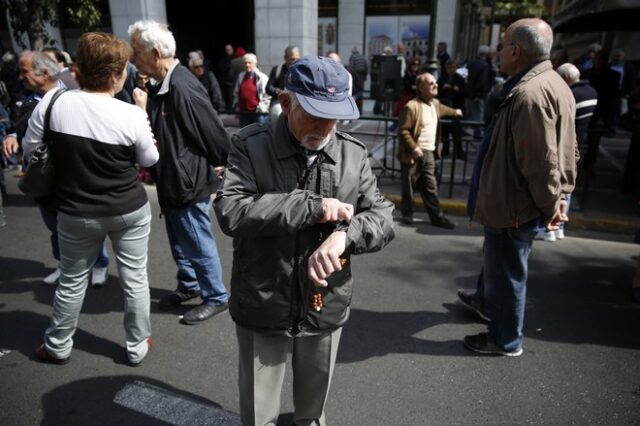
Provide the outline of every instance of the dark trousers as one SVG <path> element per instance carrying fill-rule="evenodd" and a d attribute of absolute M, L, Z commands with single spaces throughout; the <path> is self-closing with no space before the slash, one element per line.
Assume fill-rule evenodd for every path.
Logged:
<path fill-rule="evenodd" d="M 461 126 L 452 124 L 447 124 L 442 126 L 442 134 L 441 139 L 443 143 L 442 151 L 442 155 L 445 156 L 449 154 L 450 141 L 453 140 L 454 148 L 454 157 L 461 158 L 465 155 L 461 139 Z"/>
<path fill-rule="evenodd" d="M 423 158 L 417 160 L 412 164 L 403 163 L 401 166 L 402 201 L 401 210 L 403 216 L 412 216 L 413 212 L 413 203 L 414 191 L 418 191 L 421 195 L 426 210 L 431 220 L 442 217 L 442 213 L 438 198 L 438 188 L 436 176 L 438 167 L 433 151 L 422 150 L 424 154 Z"/>

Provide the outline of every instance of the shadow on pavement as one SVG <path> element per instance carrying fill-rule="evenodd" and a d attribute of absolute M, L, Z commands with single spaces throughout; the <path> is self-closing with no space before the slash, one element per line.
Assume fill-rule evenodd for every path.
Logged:
<path fill-rule="evenodd" d="M 194 394 L 183 391 L 160 381 L 137 375 L 97 377 L 75 381 L 60 386 L 45 394 L 42 399 L 43 417 L 42 426 L 103 424 L 108 425 L 157 425 L 162 424 L 185 425 L 203 424 L 218 425 L 240 425 L 239 416 L 222 409 L 220 405 Z"/>
<path fill-rule="evenodd" d="M 0 312 L 0 324 L 19 324 L 19 327 L 0 327 L 0 340 L 2 346 L 14 351 L 18 351 L 35 362 L 35 346 L 43 342 L 45 329 L 50 325 L 50 317 L 32 312 L 20 311 L 10 311 L 8 312 Z M 74 351 L 80 350 L 112 359 L 115 364 L 128 365 L 125 348 L 107 339 L 102 338 L 78 328 L 74 336 Z M 73 358 L 71 363 L 61 368 L 73 368 Z"/>
<path fill-rule="evenodd" d="M 453 315 L 449 312 L 444 313 L 424 311 L 412 312 L 376 312 L 359 309 L 352 309 L 349 320 L 343 331 L 337 362 L 342 363 L 349 363 L 362 361 L 374 357 L 382 357 L 392 353 L 406 353 L 430 355 L 469 356 L 469 354 L 463 347 L 460 340 L 432 341 L 412 336 L 426 329 L 442 324 L 461 323 L 465 324 L 471 321 L 468 315 Z M 444 305 L 448 310 L 452 310 L 452 305 Z"/>
<path fill-rule="evenodd" d="M 54 270 L 45 267 L 43 262 L 26 259 L 22 259 L 6 257 L 0 257 L 0 283 L 3 285 L 0 288 L 0 292 L 4 293 L 9 292 L 5 285 L 15 281 L 31 278 L 41 279 Z M 19 288 L 31 288 L 26 286 Z"/>
<path fill-rule="evenodd" d="M 592 344 L 613 347 L 639 349 L 640 345 L 640 305 L 632 301 L 630 285 L 633 269 L 628 259 L 601 259 L 595 258 L 582 258 L 579 265 L 575 265 L 575 269 L 563 268 L 563 271 L 552 276 L 544 272 L 545 263 L 536 261 L 530 262 L 530 271 L 535 271 L 528 284 L 525 323 L 525 338 L 530 337 L 543 340 L 580 344 Z M 558 256 L 566 262 L 575 262 L 575 258 L 559 253 Z"/>

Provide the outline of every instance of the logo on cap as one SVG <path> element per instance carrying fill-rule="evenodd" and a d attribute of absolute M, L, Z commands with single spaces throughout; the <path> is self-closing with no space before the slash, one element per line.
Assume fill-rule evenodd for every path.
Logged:
<path fill-rule="evenodd" d="M 314 57 L 308 56 L 300 59 L 290 66 L 285 83 L 285 89 L 295 93 L 300 104 L 307 113 L 315 117 L 330 119 L 359 119 L 359 112 L 354 100 L 349 94 L 349 78 L 348 71 L 340 64 L 325 57 Z"/>

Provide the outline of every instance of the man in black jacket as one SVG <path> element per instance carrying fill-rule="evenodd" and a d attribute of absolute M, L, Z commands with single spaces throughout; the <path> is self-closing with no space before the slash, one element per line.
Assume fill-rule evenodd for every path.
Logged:
<path fill-rule="evenodd" d="M 265 91 L 271 98 L 271 102 L 269 111 L 270 115 L 270 120 L 276 121 L 281 112 L 281 107 L 278 98 L 279 93 L 284 90 L 284 82 L 286 73 L 291 65 L 300 58 L 300 49 L 296 46 L 288 46 L 285 50 L 283 63 L 272 68 Z"/>
<path fill-rule="evenodd" d="M 164 217 L 172 254 L 178 266 L 178 285 L 176 291 L 160 299 L 160 307 L 176 306 L 187 300 L 201 296 L 202 304 L 186 312 L 182 321 L 187 324 L 198 324 L 227 309 L 228 294 L 222 282 L 222 271 L 214 236 L 212 232 L 209 208 L 210 197 L 224 169 L 228 152 L 229 138 L 209 99 L 205 89 L 191 72 L 174 58 L 176 44 L 172 34 L 165 25 L 152 21 L 138 21 L 128 28 L 134 55 L 133 61 L 140 71 L 159 82 L 150 93 L 147 109 L 158 144 L 160 159 L 152 170 L 157 187 L 158 198 Z"/>
<path fill-rule="evenodd" d="M 198 52 L 194 51 L 189 54 L 188 66 L 191 71 L 202 84 L 205 88 L 207 92 L 212 105 L 217 112 L 220 112 L 224 110 L 223 99 L 219 83 L 213 72 L 206 67 L 203 59 Z"/>
<path fill-rule="evenodd" d="M 235 322 L 239 348 L 240 414 L 244 425 L 275 424 L 280 409 L 280 395 L 289 347 L 293 343 L 294 424 L 325 424 L 324 411 L 342 327 L 348 319 L 353 286 L 350 260 L 352 255 L 379 250 L 393 238 L 392 204 L 380 196 L 364 145 L 347 134 L 335 131 L 336 119 L 357 119 L 359 115 L 355 102 L 348 94 L 348 74 L 343 66 L 327 58 L 305 57 L 291 65 L 285 81 L 285 91 L 279 94 L 283 112 L 276 123 L 261 126 L 254 124 L 244 128 L 234 136 L 225 183 L 214 204 L 221 228 L 234 238 L 234 264 L 231 282 L 230 314 Z"/>

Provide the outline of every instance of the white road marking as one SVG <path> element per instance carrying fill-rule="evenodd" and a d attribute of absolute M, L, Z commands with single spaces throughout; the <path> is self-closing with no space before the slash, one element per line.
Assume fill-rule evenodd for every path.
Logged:
<path fill-rule="evenodd" d="M 193 425 L 240 426 L 241 422 L 237 415 L 223 410 L 219 408 L 198 402 L 153 385 L 139 381 L 128 384 L 117 393 L 114 398 L 115 403 L 132 410 L 149 416 L 172 425 Z"/>

